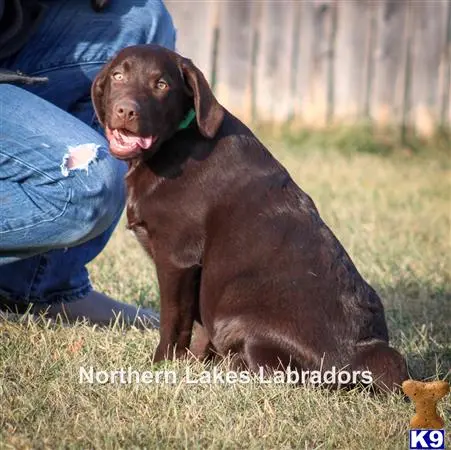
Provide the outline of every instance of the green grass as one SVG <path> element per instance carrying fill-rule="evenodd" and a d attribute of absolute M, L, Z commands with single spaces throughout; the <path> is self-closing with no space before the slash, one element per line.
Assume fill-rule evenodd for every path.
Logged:
<path fill-rule="evenodd" d="M 400 131 L 396 128 L 377 128 L 370 123 L 345 126 L 331 126 L 319 129 L 297 129 L 293 133 L 293 125 L 273 128 L 273 136 L 277 131 L 288 147 L 296 151 L 300 148 L 313 148 L 322 149 L 327 152 L 333 148 L 346 155 L 353 155 L 357 153 L 364 153 L 398 157 L 416 156 L 422 158 L 430 159 L 431 154 L 443 164 L 449 167 L 451 152 L 451 128 L 437 128 L 433 135 L 426 139 L 411 130 Z M 272 127 L 261 124 L 254 125 L 262 136 L 266 134 L 266 130 Z"/>
<path fill-rule="evenodd" d="M 122 385 L 79 384 L 79 366 L 108 370 L 131 367 L 139 371 L 152 369 L 151 357 L 158 338 L 157 332 L 120 329 L 103 330 L 83 325 L 67 327 L 24 321 L 20 322 L 0 322 L 0 448 L 12 449 L 39 448 L 203 448 L 392 449 L 407 449 L 407 429 L 414 407 L 399 396 L 373 397 L 364 392 L 330 392 L 319 389 L 264 385 L 188 385 L 181 381 L 176 384 Z M 315 140 L 298 139 L 265 140 L 303 189 L 313 197 L 323 217 L 343 243 L 361 272 L 378 291 L 384 301 L 392 343 L 407 356 L 413 378 L 450 379 L 451 355 L 450 214 L 450 166 L 443 152 L 427 154 L 421 152 L 335 151 L 329 141 L 327 151 Z M 130 233 L 126 231 L 121 223 L 105 251 L 89 266 L 95 288 L 126 301 L 158 307 L 159 294 L 153 266 Z M 438 406 L 450 433 L 451 402 L 449 397 Z M 177 362 L 167 366 L 182 378 L 187 363 Z M 190 363 L 191 370 L 198 372 L 205 369 L 200 363 Z M 355 137 L 358 148 L 367 138 Z"/>

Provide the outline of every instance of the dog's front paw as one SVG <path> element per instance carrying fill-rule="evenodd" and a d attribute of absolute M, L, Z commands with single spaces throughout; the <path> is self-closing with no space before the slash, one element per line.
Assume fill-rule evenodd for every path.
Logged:
<path fill-rule="evenodd" d="M 158 345 L 153 358 L 153 364 L 157 364 L 169 358 L 166 357 L 167 354 L 167 351 L 165 352 L 163 347 L 160 342 L 160 344 Z"/>

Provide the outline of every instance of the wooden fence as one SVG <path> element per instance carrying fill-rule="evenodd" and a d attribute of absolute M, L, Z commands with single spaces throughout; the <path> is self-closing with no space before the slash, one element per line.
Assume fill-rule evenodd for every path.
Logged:
<path fill-rule="evenodd" d="M 246 122 L 257 121 L 317 126 L 334 123 L 351 123 L 362 120 L 370 120 L 381 126 L 391 125 L 414 128 L 422 134 L 429 135 L 439 126 L 450 127 L 451 121 L 451 0 L 183 0 L 165 0 L 177 29 L 177 50 L 194 61 L 213 85 L 217 96 L 221 103 Z"/>

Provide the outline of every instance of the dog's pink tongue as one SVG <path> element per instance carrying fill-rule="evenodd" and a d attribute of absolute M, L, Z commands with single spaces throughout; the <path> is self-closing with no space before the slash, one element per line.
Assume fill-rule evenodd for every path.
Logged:
<path fill-rule="evenodd" d="M 142 137 L 127 133 L 116 128 L 113 132 L 113 136 L 123 145 L 133 147 L 140 147 L 144 149 L 150 148 L 153 142 L 153 136 L 147 137 Z"/>

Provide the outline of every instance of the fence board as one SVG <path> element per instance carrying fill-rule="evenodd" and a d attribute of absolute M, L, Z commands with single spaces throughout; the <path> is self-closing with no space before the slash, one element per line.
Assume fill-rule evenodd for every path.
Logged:
<path fill-rule="evenodd" d="M 378 9 L 377 13 L 376 38 L 374 66 L 374 78 L 371 105 L 371 114 L 376 123 L 385 126 L 391 123 L 402 124 L 405 86 L 405 70 L 407 46 L 406 28 L 408 8 L 408 0 L 384 0 L 376 3 Z"/>
<path fill-rule="evenodd" d="M 451 2 L 447 2 L 447 10 L 445 14 L 447 23 L 445 37 L 442 60 L 440 74 L 440 124 L 443 126 L 447 126 L 451 127 Z"/>
<path fill-rule="evenodd" d="M 428 2 L 411 2 L 413 27 L 412 66 L 412 94 L 411 98 L 412 104 L 411 118 L 416 130 L 425 135 L 429 135 L 433 133 L 436 126 L 440 121 L 440 106 L 441 102 L 439 77 L 440 69 L 443 63 L 447 37 L 448 0 L 435 0 Z"/>
<path fill-rule="evenodd" d="M 343 0 L 338 3 L 337 18 L 337 26 L 334 57 L 334 81 L 335 85 L 334 92 L 334 115 L 341 121 L 354 121 L 366 114 L 367 106 L 367 94 L 370 77 L 371 52 L 369 47 L 371 42 L 373 2 L 369 0 L 349 1 Z"/>
<path fill-rule="evenodd" d="M 212 79 L 213 55 L 213 48 L 214 30 L 216 22 L 218 3 L 216 0 L 210 0 L 207 2 L 199 0 L 190 1 L 170 0 L 165 0 L 165 3 L 172 16 L 177 33 L 176 50 L 185 57 L 191 58 L 196 65 L 211 83 Z"/>
<path fill-rule="evenodd" d="M 296 1 L 267 0 L 261 3 L 261 11 L 259 23 L 259 41 L 256 71 L 256 93 L 255 102 L 257 109 L 257 116 L 259 120 L 265 121 L 286 122 L 292 114 L 293 101 L 292 96 L 292 58 L 293 36 Z"/>
<path fill-rule="evenodd" d="M 313 69 L 314 42 L 313 38 L 314 32 L 314 18 L 315 10 L 313 1 L 303 1 L 298 4 L 299 11 L 297 15 L 298 21 L 295 31 L 294 44 L 298 49 L 296 63 L 293 68 L 295 80 L 295 88 L 293 110 L 293 126 L 301 125 L 307 121 L 306 116 L 308 117 L 308 111 L 311 110 L 313 97 L 310 83 L 312 79 Z"/>
<path fill-rule="evenodd" d="M 333 58 L 336 11 L 336 7 L 333 1 L 325 0 L 306 0 L 301 2 L 300 20 L 298 37 L 299 43 L 298 75 L 296 87 L 295 108 L 295 124 L 314 126 L 322 126 L 332 119 L 333 111 Z"/>
<path fill-rule="evenodd" d="M 235 115 L 247 122 L 251 121 L 252 109 L 252 57 L 255 17 L 258 12 L 259 2 L 221 2 L 220 15 L 220 29 L 217 64 L 216 93 L 219 101 Z"/>

